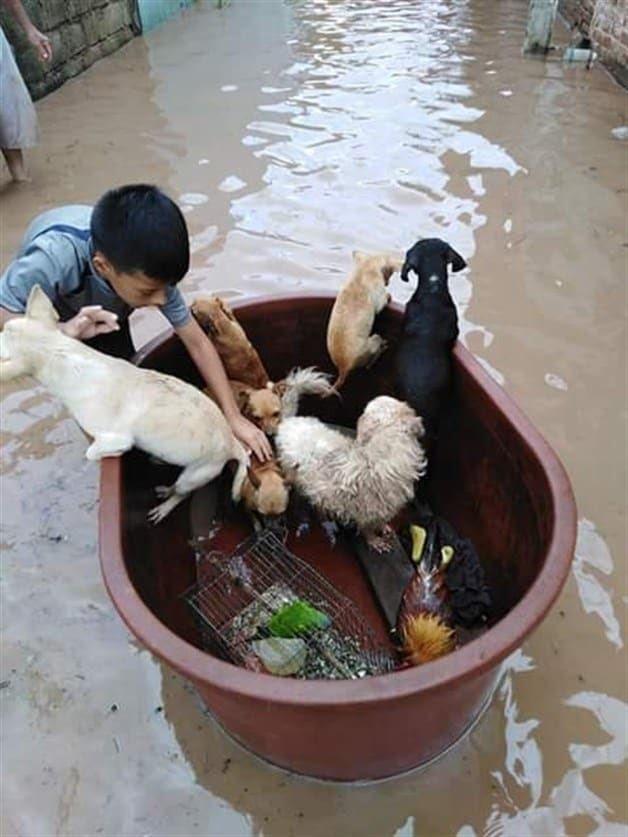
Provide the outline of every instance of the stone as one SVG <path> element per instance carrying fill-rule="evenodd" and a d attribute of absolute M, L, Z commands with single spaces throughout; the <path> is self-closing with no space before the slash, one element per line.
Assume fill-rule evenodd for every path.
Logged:
<path fill-rule="evenodd" d="M 305 642 L 298 638 L 288 638 L 270 637 L 265 639 L 252 642 L 251 645 L 255 653 L 260 659 L 268 672 L 279 676 L 290 676 L 298 673 L 304 665 L 307 654 L 307 647 Z"/>

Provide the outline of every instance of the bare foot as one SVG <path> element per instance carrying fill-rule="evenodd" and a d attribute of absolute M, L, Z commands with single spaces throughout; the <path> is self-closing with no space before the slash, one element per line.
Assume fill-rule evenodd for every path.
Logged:
<path fill-rule="evenodd" d="M 14 182 L 28 182 L 29 180 L 26 170 L 23 153 L 21 149 L 1 149 L 10 173 Z"/>

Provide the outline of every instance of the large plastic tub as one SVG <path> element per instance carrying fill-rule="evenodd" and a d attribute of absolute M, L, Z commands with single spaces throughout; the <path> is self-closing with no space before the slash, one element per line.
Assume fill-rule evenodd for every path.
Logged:
<path fill-rule="evenodd" d="M 250 672 L 204 653 L 194 622 L 181 594 L 195 579 L 195 559 L 189 543 L 193 502 L 187 501 L 155 528 L 146 521 L 146 512 L 155 502 L 153 487 L 172 476 L 137 451 L 102 463 L 100 508 L 100 555 L 105 584 L 124 622 L 147 648 L 194 683 L 212 713 L 229 733 L 257 755 L 292 771 L 331 780 L 371 780 L 394 775 L 428 762 L 456 742 L 470 729 L 490 700 L 501 663 L 535 629 L 557 597 L 569 571 L 575 542 L 576 510 L 568 478 L 554 452 L 520 410 L 461 344 L 454 351 L 455 380 L 453 409 L 433 457 L 432 501 L 435 509 L 473 541 L 484 562 L 496 603 L 496 623 L 482 636 L 449 655 L 425 666 L 359 681 L 303 682 Z M 262 298 L 233 305 L 239 318 L 276 381 L 295 365 L 317 365 L 332 372 L 325 348 L 326 323 L 334 300 L 329 296 Z M 357 372 L 343 391 L 343 400 L 309 401 L 304 408 L 335 424 L 353 424 L 369 398 L 389 390 L 391 364 L 403 310 L 390 306 L 378 319 L 375 329 L 393 344 L 374 369 Z M 380 636 L 386 637 L 386 628 L 358 564 L 351 552 L 331 551 L 322 539 L 313 537 L 293 548 L 356 602 Z M 137 362 L 200 383 L 197 374 L 178 339 L 168 334 L 148 345 Z M 247 532 L 237 527 L 226 534 L 233 547 Z"/>

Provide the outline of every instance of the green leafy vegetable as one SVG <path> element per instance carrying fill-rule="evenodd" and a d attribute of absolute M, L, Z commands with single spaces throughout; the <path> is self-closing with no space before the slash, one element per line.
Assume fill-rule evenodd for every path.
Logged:
<path fill-rule="evenodd" d="M 306 601 L 299 599 L 283 607 L 274 614 L 268 624 L 268 629 L 272 636 L 290 638 L 328 628 L 331 623 L 330 617 L 315 608 Z"/>

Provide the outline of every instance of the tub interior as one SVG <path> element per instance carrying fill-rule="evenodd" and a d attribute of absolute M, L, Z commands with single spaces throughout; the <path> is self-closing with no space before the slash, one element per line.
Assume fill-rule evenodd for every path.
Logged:
<path fill-rule="evenodd" d="M 494 602 L 492 628 L 526 593 L 544 563 L 553 527 L 553 509 L 544 469 L 527 442 L 467 368 L 462 352 L 456 351 L 453 399 L 433 455 L 428 493 L 433 509 L 452 523 L 462 535 L 471 538 L 485 567 Z M 122 458 L 123 549 L 129 575 L 142 600 L 167 627 L 192 644 L 203 647 L 189 608 L 181 594 L 196 581 L 196 560 L 189 538 L 204 525 L 204 499 L 202 490 L 181 505 L 157 527 L 147 523 L 146 513 L 155 502 L 154 487 L 175 481 L 179 469 L 152 463 L 146 455 L 134 450 Z M 235 312 L 258 350 L 273 380 L 280 380 L 292 367 L 315 365 L 328 372 L 334 372 L 325 347 L 325 335 L 332 299 L 306 298 L 247 304 Z M 342 399 L 306 399 L 300 411 L 333 423 L 352 427 L 367 402 L 378 394 L 392 393 L 392 363 L 401 325 L 401 312 L 390 307 L 377 318 L 375 330 L 389 340 L 389 349 L 372 369 L 357 371 L 343 389 Z M 332 550 L 318 527 L 308 536 L 298 541 L 292 534 L 287 546 L 321 573 L 354 602 L 383 642 L 388 640 L 387 628 L 353 551 L 340 544 Z M 151 350 L 141 365 L 173 374 L 198 385 L 201 381 L 179 340 L 173 336 Z M 251 533 L 250 524 L 240 516 L 220 531 L 215 547 L 229 552 Z"/>

